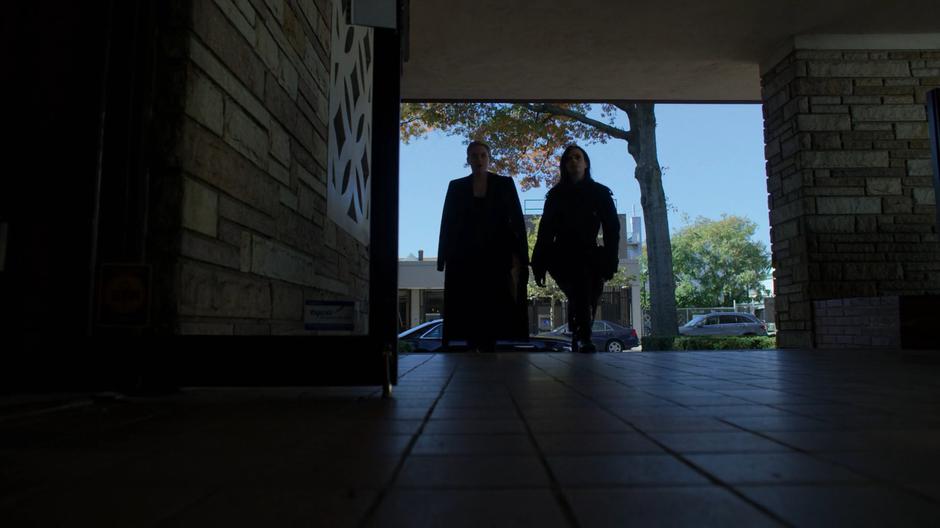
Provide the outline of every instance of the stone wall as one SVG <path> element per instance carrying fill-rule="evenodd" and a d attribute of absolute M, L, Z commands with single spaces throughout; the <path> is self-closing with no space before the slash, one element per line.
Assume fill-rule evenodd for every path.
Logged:
<path fill-rule="evenodd" d="M 940 247 L 938 241 L 924 93 L 940 85 L 940 51 L 816 51 L 796 50 L 762 76 L 769 201 L 779 343 L 783 347 L 814 346 L 813 300 L 934 293 L 940 291 Z"/>
<path fill-rule="evenodd" d="M 368 304 L 368 250 L 326 217 L 326 178 L 328 125 L 331 3 L 327 0 L 193 0 L 184 56 L 185 84 L 184 116 L 178 134 L 172 163 L 179 175 L 180 211 L 175 293 L 176 331 L 186 334 L 304 334 L 303 309 L 305 300 L 357 300 L 356 334 L 365 332 Z"/>
<path fill-rule="evenodd" d="M 814 302 L 814 320 L 816 332 L 816 343 L 818 348 L 886 348 L 895 349 L 901 347 L 900 324 L 900 305 L 898 296 L 874 297 L 826 300 Z"/>

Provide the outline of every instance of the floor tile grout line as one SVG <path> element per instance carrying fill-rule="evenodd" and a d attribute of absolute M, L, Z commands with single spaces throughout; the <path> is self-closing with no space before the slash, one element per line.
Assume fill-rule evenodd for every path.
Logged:
<path fill-rule="evenodd" d="M 529 440 L 535 449 L 536 454 L 548 477 L 550 484 L 550 489 L 570 526 L 575 528 L 579 528 L 580 524 L 572 506 L 568 499 L 560 482 L 549 464 L 546 456 L 538 442 L 531 427 L 511 390 L 509 395 L 515 409 L 526 430 Z"/>
<path fill-rule="evenodd" d="M 652 436 L 616 414 L 592 397 L 569 385 L 564 381 L 549 373 L 533 362 L 534 367 L 544 372 L 558 382 L 593 402 L 600 408 L 635 430 L 639 434 L 662 449 L 687 466 L 703 476 L 712 483 L 727 491 L 766 515 L 775 521 L 785 526 L 794 526 L 768 508 L 751 499 L 729 484 L 694 464 L 680 453 L 669 447 Z"/>
<path fill-rule="evenodd" d="M 363 516 L 361 521 L 358 525 L 365 528 L 374 518 L 389 492 L 395 487 L 395 483 L 399 477 L 418 440 L 422 434 L 432 415 L 438 403 L 443 396 L 447 388 L 453 380 L 459 365 L 454 365 L 446 382 L 440 390 L 439 394 L 430 407 L 417 430 L 414 434 L 406 447 L 388 480 L 378 493 L 374 501 L 366 511 Z M 424 365 L 427 361 L 421 364 Z"/>
<path fill-rule="evenodd" d="M 747 429 L 736 424 L 725 422 L 744 431 L 779 444 L 799 453 L 808 456 L 816 461 L 842 468 L 869 480 L 871 484 L 882 486 L 891 489 L 899 490 L 904 493 L 915 496 L 932 504 L 940 504 L 940 501 L 927 494 L 921 492 L 906 486 L 902 483 L 898 482 L 863 471 L 853 468 L 847 464 L 825 459 L 819 457 L 818 453 L 791 445 L 767 435 L 765 432 Z"/>

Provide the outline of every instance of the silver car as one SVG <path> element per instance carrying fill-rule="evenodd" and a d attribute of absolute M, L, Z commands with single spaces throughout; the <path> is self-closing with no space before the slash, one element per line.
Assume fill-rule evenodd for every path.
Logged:
<path fill-rule="evenodd" d="M 722 312 L 694 316 L 688 323 L 679 328 L 679 334 L 685 336 L 767 336 L 766 324 L 755 316 L 747 313 Z"/>

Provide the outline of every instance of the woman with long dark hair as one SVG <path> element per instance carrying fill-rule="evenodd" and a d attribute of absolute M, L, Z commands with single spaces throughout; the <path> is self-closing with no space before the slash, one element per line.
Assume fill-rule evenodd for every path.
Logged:
<path fill-rule="evenodd" d="M 558 183 L 548 192 L 532 258 L 532 268 L 536 283 L 542 286 L 548 271 L 568 298 L 568 328 L 572 335 L 572 351 L 589 352 L 597 351 L 591 341 L 593 319 L 604 282 L 611 279 L 616 272 L 619 264 L 617 251 L 620 233 L 620 226 L 610 189 L 592 179 L 590 169 L 590 160 L 586 152 L 578 145 L 569 145 L 560 158 L 560 175 Z M 598 232 L 603 227 L 603 246 L 597 246 Z"/>
<path fill-rule="evenodd" d="M 441 222 L 437 268 L 445 272 L 443 340 L 446 348 L 455 340 L 466 340 L 471 350 L 492 351 L 498 339 L 523 340 L 528 339 L 528 319 L 525 290 L 527 281 L 527 237 L 519 199 L 512 179 L 488 171 L 492 151 L 487 144 L 473 140 L 467 148 L 467 161 L 472 171 L 471 175 L 451 181 L 446 195 Z"/>

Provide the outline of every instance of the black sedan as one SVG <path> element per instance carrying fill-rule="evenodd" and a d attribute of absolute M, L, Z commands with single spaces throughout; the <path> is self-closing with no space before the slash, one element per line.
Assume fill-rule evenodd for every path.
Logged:
<path fill-rule="evenodd" d="M 442 344 L 443 320 L 439 319 L 418 325 L 399 334 L 399 341 L 409 344 L 412 351 L 417 352 L 435 352 L 442 351 Z M 530 337 L 528 341 L 508 341 L 502 340 L 496 342 L 496 351 L 549 352 L 562 352 L 571 350 L 570 339 L 554 336 L 539 335 Z M 451 341 L 450 349 L 454 351 L 466 350 L 467 346 L 466 341 Z"/>
<path fill-rule="evenodd" d="M 592 342 L 598 351 L 615 352 L 623 352 L 639 345 L 639 340 L 635 329 L 604 320 L 595 320 L 592 329 Z M 547 333 L 539 334 L 543 337 L 559 337 L 570 341 L 571 337 L 567 323 Z"/>

